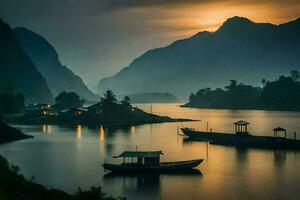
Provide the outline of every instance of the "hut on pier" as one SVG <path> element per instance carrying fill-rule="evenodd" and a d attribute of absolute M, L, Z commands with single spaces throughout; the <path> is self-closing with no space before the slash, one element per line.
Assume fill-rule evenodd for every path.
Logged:
<path fill-rule="evenodd" d="M 246 121 L 242 120 L 232 123 L 235 125 L 235 133 L 239 135 L 249 135 L 248 129 L 247 127 L 250 123 Z"/>
<path fill-rule="evenodd" d="M 278 127 L 273 129 L 274 133 L 274 137 L 276 138 L 281 137 L 279 136 L 283 133 L 284 134 L 284 138 L 286 138 L 287 134 L 287 130 L 281 127 Z"/>

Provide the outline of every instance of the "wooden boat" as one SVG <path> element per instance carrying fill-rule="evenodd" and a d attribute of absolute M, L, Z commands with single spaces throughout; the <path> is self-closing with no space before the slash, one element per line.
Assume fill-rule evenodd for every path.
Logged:
<path fill-rule="evenodd" d="M 116 156 L 113 158 L 118 158 L 123 157 L 123 163 L 119 164 L 112 164 L 104 163 L 103 166 L 106 170 L 110 170 L 110 171 L 119 173 L 138 172 L 163 172 L 182 171 L 192 169 L 196 167 L 202 162 L 203 162 L 203 159 L 190 160 L 186 161 L 168 162 L 160 162 L 160 157 L 163 153 L 160 151 L 126 151 L 119 155 L 120 156 Z M 126 158 L 131 158 L 131 162 L 126 162 Z M 137 162 L 134 162 L 135 158 Z"/>
<path fill-rule="evenodd" d="M 215 132 L 199 131 L 189 128 L 181 128 L 182 132 L 192 140 L 204 141 L 208 141 L 213 144 L 229 146 L 233 146 L 243 148 L 249 148 L 272 149 L 277 149 L 296 150 L 300 150 L 300 140 L 286 138 L 286 132 L 284 137 L 277 136 L 277 131 L 285 131 L 284 129 L 279 127 L 279 128 L 274 129 L 274 137 L 268 136 L 257 136 L 249 134 L 247 131 L 241 131 L 239 130 L 235 133 L 223 133 Z"/>

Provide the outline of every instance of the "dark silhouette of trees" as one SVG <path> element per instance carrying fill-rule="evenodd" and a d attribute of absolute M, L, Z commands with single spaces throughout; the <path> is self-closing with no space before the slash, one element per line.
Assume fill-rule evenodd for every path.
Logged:
<path fill-rule="evenodd" d="M 122 102 L 120 102 L 124 109 L 125 108 L 130 108 L 131 106 L 130 102 L 130 98 L 127 96 L 126 96 L 120 101 Z"/>
<path fill-rule="evenodd" d="M 84 103 L 84 101 L 80 98 L 79 94 L 78 96 L 75 92 L 66 92 L 64 91 L 60 93 L 55 99 L 56 104 L 53 106 L 59 109 L 58 110 L 74 108 L 82 107 Z"/>
<path fill-rule="evenodd" d="M 116 97 L 112 91 L 111 90 L 107 90 L 103 95 L 103 97 L 101 99 L 100 103 L 103 115 L 104 114 L 109 114 L 113 112 L 115 110 L 116 110 L 117 105 L 117 101 Z"/>
<path fill-rule="evenodd" d="M 192 107 L 217 108 L 240 109 L 259 109 L 282 110 L 295 110 L 300 111 L 300 92 L 299 71 L 293 70 L 288 77 L 284 76 L 280 76 L 277 80 L 273 81 L 262 80 L 263 88 L 258 87 L 254 87 L 250 85 L 245 85 L 234 80 L 231 80 L 229 85 L 222 89 L 218 88 L 212 91 L 210 88 L 200 89 L 196 94 L 192 93 L 189 98 L 191 100 L 185 105 Z"/>
<path fill-rule="evenodd" d="M 0 115 L 15 114 L 22 113 L 24 110 L 24 102 L 25 100 L 23 94 L 19 93 L 15 95 L 14 94 L 6 93 L 0 93 Z"/>
<path fill-rule="evenodd" d="M 14 114 L 21 113 L 24 111 L 24 105 L 25 99 L 23 94 L 19 93 L 16 94 L 15 84 L 12 80 L 0 77 L 0 115 L 10 114 Z"/>
<path fill-rule="evenodd" d="M 264 105 L 266 109 L 285 110 L 300 110 L 300 84 L 297 80 L 296 76 L 292 77 L 292 72 L 290 77 L 280 76 L 277 80 L 268 82 L 263 89 L 262 95 L 261 97 Z"/>
<path fill-rule="evenodd" d="M 290 75 L 293 79 L 296 83 L 297 82 L 300 76 L 299 72 L 296 70 L 292 70 L 290 73 Z"/>

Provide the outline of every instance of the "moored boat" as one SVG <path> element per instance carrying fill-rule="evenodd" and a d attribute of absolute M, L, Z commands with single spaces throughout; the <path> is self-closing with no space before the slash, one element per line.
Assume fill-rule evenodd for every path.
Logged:
<path fill-rule="evenodd" d="M 167 162 L 160 162 L 160 157 L 163 153 L 160 151 L 125 151 L 118 156 L 113 157 L 118 158 L 123 157 L 123 163 L 119 164 L 112 164 L 104 163 L 103 166 L 106 170 L 109 170 L 113 172 L 123 173 L 132 172 L 155 172 L 182 171 L 192 169 L 198 166 L 204 159 L 189 160 L 185 161 Z M 128 162 L 126 162 L 126 158 L 131 160 Z"/>

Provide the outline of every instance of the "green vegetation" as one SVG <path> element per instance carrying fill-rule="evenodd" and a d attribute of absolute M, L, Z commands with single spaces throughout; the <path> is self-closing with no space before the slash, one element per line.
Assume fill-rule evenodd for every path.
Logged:
<path fill-rule="evenodd" d="M 19 93 L 16 93 L 15 89 L 15 85 L 13 81 L 8 79 L 2 78 L 0 78 L 0 115 L 5 115 L 22 113 L 24 110 L 24 102 L 25 100 L 23 94 Z"/>
<path fill-rule="evenodd" d="M 273 81 L 266 81 L 264 78 L 262 81 L 263 87 L 254 87 L 250 85 L 245 85 L 234 80 L 231 80 L 231 83 L 223 89 L 218 88 L 213 90 L 209 88 L 204 89 L 200 89 L 196 94 L 192 93 L 189 98 L 189 102 L 184 106 L 188 107 L 209 108 L 239 109 L 260 109 L 279 110 L 283 110 L 300 111 L 300 92 L 299 71 L 291 71 L 291 76 L 281 76 L 277 79 Z"/>
<path fill-rule="evenodd" d="M 55 103 L 57 103 L 53 106 L 59 110 L 67 109 L 72 108 L 82 107 L 84 102 L 82 99 L 79 98 L 81 97 L 74 92 L 68 92 L 62 91 L 55 99 Z"/>

